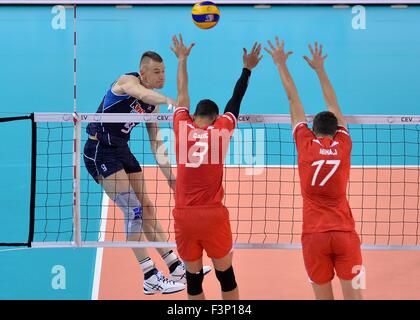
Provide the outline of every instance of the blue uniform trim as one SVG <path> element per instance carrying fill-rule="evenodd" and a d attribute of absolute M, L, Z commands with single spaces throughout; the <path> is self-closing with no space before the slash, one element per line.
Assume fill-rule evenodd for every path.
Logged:
<path fill-rule="evenodd" d="M 127 99 L 131 97 L 128 95 L 117 95 L 112 92 L 112 86 L 107 92 L 104 98 L 104 101 L 102 110 L 103 112 L 117 103 Z"/>

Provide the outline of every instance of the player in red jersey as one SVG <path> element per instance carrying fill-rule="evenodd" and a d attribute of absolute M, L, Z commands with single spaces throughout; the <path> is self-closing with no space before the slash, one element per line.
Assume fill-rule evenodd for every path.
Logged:
<path fill-rule="evenodd" d="M 202 288 L 203 270 L 202 254 L 204 249 L 213 262 L 217 277 L 221 285 L 222 298 L 231 300 L 240 298 L 232 265 L 232 236 L 228 210 L 222 203 L 224 192 L 222 184 L 223 174 L 223 163 L 237 119 L 242 99 L 246 91 L 251 71 L 261 59 L 260 55 L 261 45 L 255 43 L 250 53 L 244 49 L 242 74 L 237 82 L 232 96 L 227 104 L 223 115 L 219 116 L 218 106 L 211 100 L 201 100 L 197 105 L 194 115 L 190 116 L 189 110 L 190 102 L 188 91 L 187 70 L 186 65 L 188 56 L 193 44 L 188 47 L 184 46 L 181 34 L 179 40 L 174 35 L 172 49 L 178 58 L 178 107 L 174 113 L 174 128 L 176 143 L 177 169 L 174 216 L 176 242 L 178 251 L 186 265 L 187 273 L 187 289 L 189 299 L 205 299 Z"/>
<path fill-rule="evenodd" d="M 335 93 L 324 68 L 324 61 L 327 56 L 322 54 L 322 44 L 319 48 L 316 41 L 314 50 L 309 44 L 312 58 L 304 57 L 310 67 L 316 71 L 321 85 L 328 111 L 318 113 L 313 120 L 313 130 L 308 128 L 303 106 L 301 102 L 295 85 L 286 65 L 286 60 L 292 52 L 284 52 L 284 42 L 280 43 L 276 36 L 276 47 L 269 41 L 270 49 L 265 49 L 272 57 L 277 67 L 290 104 L 291 123 L 298 154 L 298 167 L 303 203 L 303 218 L 302 245 L 305 267 L 313 287 L 316 299 L 334 299 L 331 283 L 335 271 L 341 282 L 344 299 L 361 299 L 361 292 L 356 282 L 363 274 L 363 270 L 359 236 L 355 230 L 355 224 L 346 195 L 346 191 L 350 170 L 350 158 L 352 143 L 344 117 L 340 110 Z"/>

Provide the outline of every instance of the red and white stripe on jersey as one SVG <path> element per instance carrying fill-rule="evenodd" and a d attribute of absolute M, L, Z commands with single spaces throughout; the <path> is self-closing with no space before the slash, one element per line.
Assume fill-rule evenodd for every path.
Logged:
<path fill-rule="evenodd" d="M 230 112 L 226 112 L 226 113 L 222 115 L 222 117 L 226 117 L 227 118 L 232 122 L 233 122 L 234 126 L 235 127 L 236 127 L 237 121 L 237 120 L 234 114 Z"/>
<path fill-rule="evenodd" d="M 350 151 L 352 148 L 352 141 L 349 133 L 347 128 L 343 126 L 338 126 L 336 133 L 333 140 L 336 141 L 340 142 L 346 146 Z"/>
<path fill-rule="evenodd" d="M 211 127 L 213 128 L 224 129 L 232 130 L 235 129 L 237 120 L 236 121 L 236 117 L 232 114 L 233 113 L 227 112 L 222 115 L 218 117 Z"/>
<path fill-rule="evenodd" d="M 313 131 L 309 129 L 306 122 L 299 122 L 295 127 L 292 132 L 297 148 L 298 152 L 302 149 L 304 149 L 314 141 L 318 139 L 317 138 L 313 132 Z"/>
<path fill-rule="evenodd" d="M 338 126 L 336 133 L 337 132 L 343 133 L 349 136 L 349 133 L 347 128 L 343 126 Z"/>
<path fill-rule="evenodd" d="M 307 127 L 307 122 L 300 122 L 296 124 L 292 131 L 292 136 L 295 137 L 295 133 L 297 128 L 303 125 L 306 125 Z"/>
<path fill-rule="evenodd" d="M 187 112 L 189 115 L 189 109 L 188 109 L 184 107 L 177 107 L 174 111 L 174 117 L 178 114 L 176 113 L 183 112 Z"/>
<path fill-rule="evenodd" d="M 186 121 L 187 123 L 187 125 L 191 125 L 192 121 L 192 119 L 187 108 L 183 107 L 179 107 L 175 109 L 173 119 L 173 127 L 175 132 L 177 132 L 179 130 L 179 126 L 181 121 Z"/>

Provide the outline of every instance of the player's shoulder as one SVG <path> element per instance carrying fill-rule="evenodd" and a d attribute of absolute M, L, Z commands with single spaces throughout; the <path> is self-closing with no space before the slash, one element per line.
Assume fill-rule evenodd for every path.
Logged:
<path fill-rule="evenodd" d="M 225 113 L 219 116 L 219 118 L 225 118 L 232 122 L 236 122 L 237 120 L 235 116 L 232 112 L 225 112 Z"/>
<path fill-rule="evenodd" d="M 119 76 L 117 78 L 110 86 L 109 90 L 107 92 L 112 93 L 118 96 L 122 95 L 126 95 L 126 93 L 124 89 L 125 86 L 140 84 L 139 74 L 135 72 L 130 72 L 132 73 L 126 73 Z"/>
<path fill-rule="evenodd" d="M 347 140 L 351 141 L 350 133 L 349 132 L 348 128 L 345 126 L 338 126 L 335 134 L 334 139 Z"/>
<path fill-rule="evenodd" d="M 189 128 L 190 127 L 191 127 L 193 121 L 190 115 L 189 110 L 188 108 L 182 107 L 178 107 L 174 110 L 173 117 L 174 128 L 177 130 L 180 125 L 181 122 L 185 122 Z"/>
<path fill-rule="evenodd" d="M 140 76 L 138 72 L 129 72 L 122 75 L 125 76 L 132 76 L 138 78 L 140 77 L 138 76 Z"/>
<path fill-rule="evenodd" d="M 295 124 L 292 130 L 292 134 L 296 139 L 296 137 L 301 135 L 301 133 L 304 133 L 305 135 L 309 135 L 312 137 L 316 136 L 311 132 L 313 131 L 309 129 L 307 122 L 299 122 Z"/>
<path fill-rule="evenodd" d="M 175 117 L 182 114 L 182 115 L 186 115 L 188 114 L 189 116 L 189 109 L 185 107 L 178 107 L 176 108 L 175 109 L 173 115 Z"/>
<path fill-rule="evenodd" d="M 338 133 L 342 133 L 348 135 L 350 135 L 349 132 L 348 128 L 346 126 L 340 125 L 336 127 L 338 128 L 337 129 L 336 132 Z"/>
<path fill-rule="evenodd" d="M 132 82 L 139 83 L 140 83 L 139 74 L 136 72 L 128 72 L 130 73 L 125 73 L 119 76 L 114 83 L 121 85 L 124 84 Z"/>
<path fill-rule="evenodd" d="M 235 128 L 237 123 L 237 120 L 234 114 L 230 112 L 226 112 L 223 114 L 218 116 L 218 117 L 214 123 L 215 126 L 219 126 L 218 125 L 226 127 L 231 127 Z"/>

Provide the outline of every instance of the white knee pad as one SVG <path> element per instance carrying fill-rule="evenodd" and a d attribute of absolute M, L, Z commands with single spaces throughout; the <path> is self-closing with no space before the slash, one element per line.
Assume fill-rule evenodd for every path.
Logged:
<path fill-rule="evenodd" d="M 118 193 L 115 197 L 114 201 L 117 205 L 124 213 L 125 231 L 128 236 L 135 234 L 140 233 L 142 229 L 142 207 L 134 191 L 130 189 L 130 191 L 126 192 Z"/>

